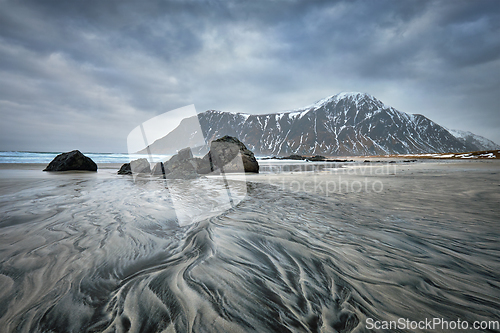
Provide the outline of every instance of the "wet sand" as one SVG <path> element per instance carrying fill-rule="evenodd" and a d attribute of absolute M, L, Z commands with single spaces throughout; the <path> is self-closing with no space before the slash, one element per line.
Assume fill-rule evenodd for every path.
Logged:
<path fill-rule="evenodd" d="M 466 214 L 472 219 L 498 221 L 500 208 L 500 160 L 419 160 L 415 162 L 404 162 L 406 159 L 382 158 L 371 158 L 380 163 L 362 163 L 354 164 L 344 163 L 341 168 L 335 168 L 318 172 L 286 172 L 279 174 L 264 174 L 246 175 L 247 181 L 271 184 L 280 188 L 299 193 L 319 195 L 346 202 L 360 203 L 393 211 L 409 211 L 423 215 L 431 214 L 444 215 Z M 366 158 L 358 158 L 359 163 Z"/>
<path fill-rule="evenodd" d="M 334 164 L 318 171 L 247 175 L 247 196 L 235 207 L 195 224 L 179 227 L 169 193 L 159 181 L 135 182 L 130 177 L 115 175 L 120 165 L 100 165 L 97 173 L 77 172 L 49 173 L 41 171 L 45 165 L 0 165 L 0 326 L 6 332 L 295 332 L 366 332 L 366 319 L 383 320 L 441 318 L 449 320 L 500 320 L 500 244 L 500 163 L 496 161 L 422 161 L 407 163 L 399 160 L 395 163 Z M 423 332 L 427 330 L 400 329 L 401 332 Z M 186 194 L 186 202 L 193 206 L 191 195 Z M 243 175 L 229 175 L 228 178 L 243 179 Z M 200 183 L 212 184 L 209 178 Z"/>

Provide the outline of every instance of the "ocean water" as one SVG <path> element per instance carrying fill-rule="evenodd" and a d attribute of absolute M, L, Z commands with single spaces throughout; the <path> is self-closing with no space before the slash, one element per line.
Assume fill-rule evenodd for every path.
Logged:
<path fill-rule="evenodd" d="M 301 181 L 311 173 L 291 175 L 278 186 L 279 180 L 266 181 L 272 174 L 250 177 L 244 184 L 246 196 L 238 204 L 192 224 L 179 226 L 170 192 L 161 179 L 135 179 L 110 172 L 53 174 L 34 170 L 0 170 L 0 326 L 3 332 L 424 332 L 448 331 L 404 328 L 369 330 L 367 320 L 389 321 L 404 318 L 414 321 L 436 318 L 469 321 L 500 321 L 500 247 L 498 167 L 478 170 L 452 168 L 403 171 L 398 175 L 377 176 L 384 185 L 384 191 L 327 195 L 310 191 L 294 191 L 289 180 Z M 196 179 L 194 185 L 217 189 L 217 179 Z M 315 177 L 328 179 L 335 176 L 319 172 Z M 186 201 L 195 208 L 196 204 L 186 192 Z M 219 203 L 216 195 L 212 195 L 214 208 Z M 182 186 L 195 186 L 187 180 Z M 476 331 L 493 332 L 498 330 L 484 329 Z"/>
<path fill-rule="evenodd" d="M 0 163 L 50 163 L 60 152 L 38 152 L 0 151 Z M 84 154 L 98 164 L 103 163 L 127 163 L 135 159 L 145 157 L 142 155 L 138 155 L 123 153 L 84 153 Z M 155 160 L 165 160 L 169 158 L 169 155 L 154 155 Z"/>

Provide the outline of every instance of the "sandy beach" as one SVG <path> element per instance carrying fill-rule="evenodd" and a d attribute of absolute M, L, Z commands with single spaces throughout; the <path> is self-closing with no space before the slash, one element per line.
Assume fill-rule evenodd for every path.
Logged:
<path fill-rule="evenodd" d="M 365 332 L 371 320 L 396 320 L 403 318 L 414 321 L 436 318 L 472 322 L 500 320 L 500 294 L 497 273 L 500 269 L 500 228 L 498 224 L 500 193 L 500 160 L 455 161 L 375 159 L 369 163 L 360 158 L 358 163 L 329 163 L 310 169 L 311 164 L 299 163 L 286 166 L 285 162 L 261 162 L 262 174 L 227 175 L 228 180 L 240 183 L 246 179 L 246 196 L 242 201 L 198 222 L 179 226 L 172 198 L 161 179 L 134 181 L 132 177 L 116 175 L 119 164 L 100 164 L 97 173 L 79 172 L 46 173 L 41 164 L 0 164 L 0 284 L 0 326 L 7 332 L 100 332 L 191 331 L 236 332 Z M 183 184 L 211 190 L 212 210 L 217 212 L 217 187 L 211 178 Z M 203 213 L 189 191 L 177 198 Z M 400 329 L 401 332 L 427 332 L 423 329 Z"/>
<path fill-rule="evenodd" d="M 477 220 L 487 219 L 497 222 L 500 210 L 500 160 L 454 160 L 444 161 L 436 160 L 407 162 L 403 159 L 394 159 L 372 158 L 376 163 L 365 163 L 353 165 L 346 163 L 340 168 L 334 168 L 320 172 L 290 172 L 279 174 L 246 175 L 247 181 L 266 183 L 275 185 L 290 191 L 329 197 L 329 199 L 350 202 L 357 202 L 394 211 L 405 210 L 420 214 L 434 213 L 439 215 L 446 214 L 470 214 L 470 218 Z"/>

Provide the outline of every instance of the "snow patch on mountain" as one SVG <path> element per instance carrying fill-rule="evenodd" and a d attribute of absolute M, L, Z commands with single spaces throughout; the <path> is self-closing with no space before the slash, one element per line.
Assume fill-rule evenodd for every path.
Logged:
<path fill-rule="evenodd" d="M 500 149 L 500 145 L 488 139 L 476 134 L 472 133 L 473 132 L 446 128 L 451 134 L 461 141 L 465 143 L 469 143 L 477 146 L 477 151 L 487 150 L 491 150 Z"/>
<path fill-rule="evenodd" d="M 376 104 L 381 108 L 389 108 L 384 103 L 372 96 L 366 93 L 358 92 L 342 92 L 337 94 L 324 98 L 311 104 L 307 106 L 291 110 L 284 111 L 283 113 L 293 113 L 314 110 L 316 110 L 327 104 L 332 103 L 332 102 L 336 104 L 340 101 L 345 100 L 353 102 L 358 103 L 363 100 L 369 100 Z"/>
<path fill-rule="evenodd" d="M 263 156 L 299 154 L 304 155 L 326 155 L 331 156 L 424 153 L 459 153 L 486 149 L 499 146 L 484 138 L 466 132 L 462 135 L 450 131 L 419 114 L 407 114 L 385 104 L 369 94 L 357 92 L 348 92 L 330 96 L 303 108 L 277 113 L 259 114 L 234 113 L 211 110 L 198 114 L 198 120 L 207 143 L 228 134 L 237 137 L 257 155 Z M 167 143 L 178 142 L 187 130 L 179 127 L 153 146 L 164 145 L 160 150 L 168 152 Z"/>

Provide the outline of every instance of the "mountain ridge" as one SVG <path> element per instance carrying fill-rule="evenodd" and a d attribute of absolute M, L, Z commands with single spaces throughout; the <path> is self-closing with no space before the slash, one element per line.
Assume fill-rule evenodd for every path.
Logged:
<path fill-rule="evenodd" d="M 465 143 L 470 142 L 482 148 L 481 150 L 491 150 L 500 149 L 500 145 L 482 136 L 473 133 L 469 131 L 465 131 L 454 129 L 450 129 L 446 128 L 451 134 L 461 141 Z"/>
<path fill-rule="evenodd" d="M 257 155 L 263 156 L 299 154 L 339 156 L 356 155 L 369 155 L 458 152 L 481 150 L 480 141 L 466 140 L 455 137 L 449 130 L 420 114 L 410 114 L 396 110 L 369 94 L 357 92 L 345 92 L 327 97 L 305 107 L 276 113 L 260 114 L 233 113 L 214 110 L 208 110 L 196 115 L 207 143 L 225 135 L 237 136 L 243 143 Z M 150 145 L 157 153 L 168 153 L 169 142 L 180 141 L 189 142 L 181 139 L 189 132 L 186 127 L 192 120 L 184 120 L 175 130 Z"/>

